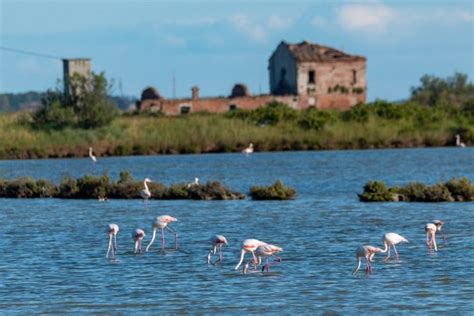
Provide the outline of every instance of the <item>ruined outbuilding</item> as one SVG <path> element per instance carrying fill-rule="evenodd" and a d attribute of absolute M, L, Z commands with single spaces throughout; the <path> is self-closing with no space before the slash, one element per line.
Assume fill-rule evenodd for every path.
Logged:
<path fill-rule="evenodd" d="M 148 87 L 144 90 L 141 100 L 138 105 L 139 110 L 153 110 L 162 112 L 169 115 L 176 115 L 191 112 L 205 111 L 210 112 L 225 112 L 237 109 L 253 109 L 263 106 L 272 101 L 282 102 L 295 109 L 305 109 L 309 107 L 313 107 L 321 109 L 332 108 L 344 110 L 357 104 L 366 102 L 366 57 L 348 54 L 340 50 L 306 41 L 296 44 L 290 44 L 283 41 L 277 47 L 269 59 L 270 94 L 252 96 L 245 84 L 239 83 L 234 86 L 229 97 L 205 98 L 199 98 L 199 90 L 197 86 L 192 87 L 192 97 L 183 99 L 170 99 L 166 100 L 157 94 L 153 96 Z"/>

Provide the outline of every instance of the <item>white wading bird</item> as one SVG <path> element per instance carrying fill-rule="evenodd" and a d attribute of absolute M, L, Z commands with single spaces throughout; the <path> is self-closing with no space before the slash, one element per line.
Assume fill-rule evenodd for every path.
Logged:
<path fill-rule="evenodd" d="M 211 262 L 211 256 L 216 254 L 217 253 L 218 254 L 218 258 L 214 264 L 221 263 L 223 258 L 222 252 L 222 248 L 223 246 L 228 244 L 226 238 L 222 235 L 215 235 L 210 239 L 212 246 L 208 253 L 207 259 L 209 265 Z"/>
<path fill-rule="evenodd" d="M 384 251 L 381 248 L 375 247 L 368 245 L 364 245 L 366 246 L 359 246 L 356 250 L 356 257 L 358 262 L 357 267 L 353 270 L 352 274 L 354 274 L 358 272 L 360 268 L 361 264 L 362 258 L 365 258 L 366 262 L 366 275 L 372 273 L 372 266 L 371 264 L 373 257 L 376 253 L 380 253 Z"/>
<path fill-rule="evenodd" d="M 388 251 L 387 255 L 385 259 L 387 262 L 390 258 L 390 250 L 391 246 L 393 246 L 395 254 L 395 260 L 398 260 L 398 253 L 396 249 L 395 245 L 401 242 L 405 242 L 408 243 L 408 240 L 406 239 L 402 236 L 398 234 L 391 232 L 390 233 L 386 233 L 383 237 L 384 246 L 385 246 L 384 250 L 381 252 L 385 252 L 384 253 Z"/>
<path fill-rule="evenodd" d="M 162 241 L 162 251 L 164 251 L 165 247 L 165 243 L 164 230 L 165 228 L 171 232 L 175 237 L 175 249 L 178 249 L 177 238 L 178 235 L 175 231 L 168 227 L 168 224 L 177 221 L 177 219 L 168 215 L 162 215 L 164 216 L 159 216 L 154 220 L 152 224 L 153 232 L 152 238 L 150 242 L 146 248 L 147 253 L 150 247 L 153 243 L 155 239 L 157 229 L 161 229 Z"/>
<path fill-rule="evenodd" d="M 95 163 L 96 163 L 97 159 L 96 158 L 93 154 L 93 150 L 92 147 L 89 147 L 89 156 L 92 162 Z"/>
<path fill-rule="evenodd" d="M 263 245 L 267 245 L 267 243 L 254 239 L 247 239 L 243 241 L 241 248 L 241 254 L 239 263 L 236 265 L 235 270 L 239 268 L 243 261 L 246 253 L 249 252 L 252 254 L 253 258 L 253 263 L 256 268 L 258 261 L 255 255 L 255 251 L 258 247 Z M 245 270 L 245 266 L 244 268 L 243 272 Z"/>
<path fill-rule="evenodd" d="M 250 143 L 248 147 L 243 150 L 242 153 L 246 154 L 247 158 L 250 154 L 252 154 L 254 150 L 254 147 L 252 143 Z"/>
<path fill-rule="evenodd" d="M 134 253 L 142 253 L 142 250 L 141 243 L 145 236 L 145 234 L 144 230 L 140 229 L 136 229 L 136 230 L 132 232 L 132 238 L 135 242 Z"/>
<path fill-rule="evenodd" d="M 445 223 L 439 220 L 435 220 L 431 223 L 426 224 L 425 228 L 426 236 L 426 242 L 429 249 L 430 250 L 432 250 L 434 246 L 434 251 L 438 251 L 437 250 L 436 238 L 435 235 L 438 230 L 442 235 L 445 242 L 446 238 L 441 230 L 442 226 Z"/>
<path fill-rule="evenodd" d="M 112 249 L 112 258 L 115 258 L 115 254 L 117 249 L 117 245 L 116 236 L 117 235 L 119 230 L 119 226 L 116 224 L 109 224 L 107 230 L 109 237 L 108 249 L 106 254 L 106 258 L 108 258 L 109 254 L 109 253 Z"/>
<path fill-rule="evenodd" d="M 140 194 L 143 199 L 144 204 L 145 208 L 146 210 L 147 208 L 147 200 L 151 197 L 151 193 L 147 185 L 147 183 L 152 182 L 149 178 L 145 178 L 144 181 L 144 190 L 143 188 L 140 192 Z"/>
<path fill-rule="evenodd" d="M 268 244 L 266 245 L 262 245 L 258 247 L 257 248 L 255 252 L 256 256 L 258 257 L 258 261 L 257 264 L 260 265 L 261 263 L 261 257 L 265 257 L 266 261 L 265 265 L 261 268 L 263 273 L 265 269 L 268 273 L 270 269 L 269 259 L 267 259 L 271 256 L 275 257 L 275 261 L 277 262 L 281 262 L 281 258 L 275 255 L 278 253 L 283 251 L 284 250 L 280 247 L 274 245 Z M 248 264 L 247 263 L 246 268 L 248 268 Z"/>

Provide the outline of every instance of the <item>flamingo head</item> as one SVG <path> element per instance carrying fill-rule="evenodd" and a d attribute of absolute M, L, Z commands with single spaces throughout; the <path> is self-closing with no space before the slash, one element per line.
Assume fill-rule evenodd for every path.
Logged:
<path fill-rule="evenodd" d="M 144 181 L 145 182 L 152 182 L 149 178 L 145 178 Z"/>
<path fill-rule="evenodd" d="M 251 148 L 253 148 L 253 143 L 250 143 L 249 146 Z"/>
<path fill-rule="evenodd" d="M 195 183 L 198 184 L 199 182 L 199 178 L 197 177 L 195 177 Z"/>
<path fill-rule="evenodd" d="M 433 223 L 436 227 L 438 231 L 441 231 L 442 226 L 444 223 L 443 221 L 439 220 L 434 220 Z"/>
<path fill-rule="evenodd" d="M 118 225 L 114 224 L 109 224 L 108 227 L 108 234 L 110 235 L 114 235 L 118 233 L 119 229 Z"/>

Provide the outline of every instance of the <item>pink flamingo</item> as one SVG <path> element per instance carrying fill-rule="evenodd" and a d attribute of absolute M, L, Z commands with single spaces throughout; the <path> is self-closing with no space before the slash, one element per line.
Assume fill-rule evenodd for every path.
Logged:
<path fill-rule="evenodd" d="M 212 248 L 209 251 L 207 259 L 208 259 L 208 264 L 212 263 L 211 262 L 211 255 L 218 253 L 218 258 L 214 264 L 221 263 L 223 258 L 222 253 L 222 246 L 228 244 L 226 238 L 222 235 L 214 235 L 210 240 L 212 244 Z"/>
<path fill-rule="evenodd" d="M 441 226 L 445 223 L 439 220 L 436 220 L 431 223 L 426 224 L 425 228 L 426 236 L 426 242 L 429 249 L 430 250 L 432 250 L 434 245 L 434 251 L 437 251 L 437 247 L 435 235 L 437 231 L 440 231 L 443 237 L 444 241 L 446 241 L 446 238 L 441 230 Z"/>
<path fill-rule="evenodd" d="M 284 250 L 280 247 L 274 245 L 269 244 L 265 245 L 262 245 L 258 247 L 255 251 L 255 253 L 258 258 L 258 265 L 262 264 L 261 263 L 261 258 L 262 256 L 266 258 L 266 263 L 262 268 L 262 273 L 266 269 L 268 273 L 270 269 L 269 259 L 267 259 L 271 256 L 275 257 L 275 261 L 277 262 L 281 262 L 281 258 L 275 255 L 278 253 L 283 251 Z"/>
<path fill-rule="evenodd" d="M 395 254 L 395 260 L 398 260 L 398 253 L 396 249 L 395 245 L 401 242 L 405 242 L 408 243 L 408 240 L 406 239 L 402 236 L 396 233 L 390 232 L 391 233 L 386 233 L 383 237 L 383 241 L 385 246 L 384 250 L 381 252 L 385 253 L 388 249 L 388 253 L 384 261 L 388 261 L 390 258 L 390 250 L 391 246 L 393 246 Z"/>
<path fill-rule="evenodd" d="M 260 241 L 256 239 L 247 239 L 243 241 L 241 249 L 241 254 L 239 263 L 236 265 L 235 270 L 239 268 L 243 261 L 246 253 L 248 252 L 252 253 L 254 266 L 255 264 L 255 267 L 258 261 L 255 255 L 255 251 L 259 246 L 264 245 L 268 245 L 264 242 Z M 244 268 L 243 272 L 245 270 L 245 266 Z"/>
<path fill-rule="evenodd" d="M 175 237 L 175 249 L 178 249 L 177 238 L 178 235 L 175 231 L 168 227 L 168 224 L 177 221 L 177 219 L 171 216 L 167 215 L 161 215 L 163 216 L 159 216 L 154 220 L 152 225 L 153 231 L 152 239 L 146 248 L 147 253 L 150 247 L 153 243 L 155 239 L 157 229 L 161 229 L 162 239 L 162 251 L 164 251 L 165 247 L 165 243 L 164 230 L 165 228 L 171 232 Z"/>
<path fill-rule="evenodd" d="M 119 226 L 116 224 L 115 224 L 111 223 L 113 224 L 108 224 L 108 230 L 109 240 L 108 249 L 106 254 L 106 258 L 108 258 L 110 250 L 112 250 L 112 258 L 115 258 L 115 254 L 117 249 L 117 245 L 116 236 L 119 230 Z M 112 239 L 114 239 L 114 243 L 113 244 Z"/>
<path fill-rule="evenodd" d="M 366 275 L 372 273 L 372 267 L 371 262 L 373 262 L 373 258 L 376 253 L 384 252 L 381 248 L 375 247 L 368 245 L 364 245 L 366 246 L 359 246 L 356 250 L 356 257 L 358 262 L 357 267 L 353 270 L 352 274 L 354 274 L 358 272 L 360 268 L 362 258 L 365 258 L 366 262 Z"/>
<path fill-rule="evenodd" d="M 243 152 L 246 156 L 247 157 L 254 152 L 254 147 L 252 143 L 250 143 L 248 147 L 243 150 L 242 149 L 242 154 Z"/>
<path fill-rule="evenodd" d="M 145 236 L 145 234 L 144 230 L 140 229 L 136 229 L 133 233 L 132 231 L 132 238 L 135 242 L 134 254 L 135 253 L 142 253 L 142 250 L 141 243 Z"/>

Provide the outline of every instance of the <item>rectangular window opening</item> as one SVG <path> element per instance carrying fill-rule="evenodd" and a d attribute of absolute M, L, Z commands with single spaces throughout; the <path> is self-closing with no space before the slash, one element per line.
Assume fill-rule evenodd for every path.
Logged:
<path fill-rule="evenodd" d="M 182 106 L 180 109 L 180 113 L 182 114 L 186 114 L 190 112 L 191 108 L 192 107 L 186 106 Z"/>
<path fill-rule="evenodd" d="M 315 72 L 314 70 L 310 70 L 308 73 L 308 83 L 313 84 L 315 83 Z"/>
<path fill-rule="evenodd" d="M 232 103 L 229 107 L 229 111 L 233 111 L 237 109 L 237 105 L 233 104 Z"/>
<path fill-rule="evenodd" d="M 355 84 L 357 83 L 357 72 L 356 70 L 352 70 L 353 80 L 352 79 L 354 85 Z"/>

